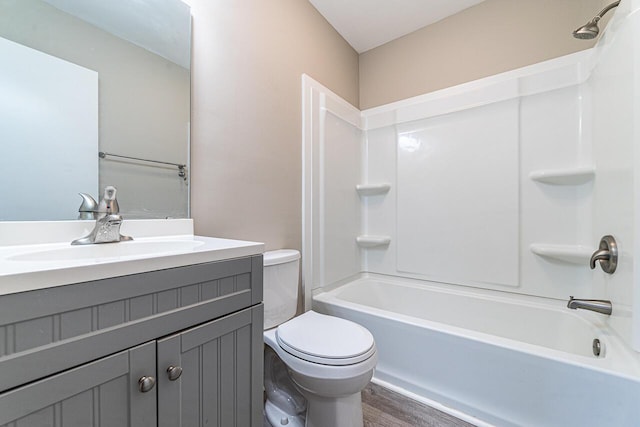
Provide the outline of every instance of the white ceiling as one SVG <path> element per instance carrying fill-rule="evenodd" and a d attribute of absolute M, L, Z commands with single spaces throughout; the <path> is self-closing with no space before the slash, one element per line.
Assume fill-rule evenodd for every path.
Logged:
<path fill-rule="evenodd" d="M 454 14 L 485 0 L 309 0 L 312 4 L 353 48 L 359 53 L 369 50 Z"/>

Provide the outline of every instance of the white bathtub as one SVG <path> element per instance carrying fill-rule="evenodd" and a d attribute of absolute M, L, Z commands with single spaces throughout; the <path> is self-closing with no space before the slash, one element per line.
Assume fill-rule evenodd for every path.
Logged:
<path fill-rule="evenodd" d="M 640 426 L 640 363 L 638 353 L 629 349 L 603 322 L 604 316 L 588 312 L 578 312 L 567 309 L 564 302 L 481 290 L 469 290 L 427 282 L 415 281 L 383 276 L 369 275 L 313 297 L 313 310 L 353 320 L 367 327 L 375 337 L 379 358 L 374 379 L 428 402 L 433 402 L 476 423 L 503 426 Z M 592 345 L 594 338 L 600 339 L 602 349 L 600 357 L 593 356 Z"/>

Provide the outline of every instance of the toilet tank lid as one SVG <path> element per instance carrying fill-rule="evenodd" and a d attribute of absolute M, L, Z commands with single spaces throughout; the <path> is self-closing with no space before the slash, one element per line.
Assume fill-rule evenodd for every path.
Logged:
<path fill-rule="evenodd" d="M 296 250 L 290 249 L 279 249 L 281 250 L 268 251 L 264 253 L 263 258 L 263 265 L 266 266 L 281 264 L 288 262 L 295 261 L 300 259 L 300 252 Z"/>

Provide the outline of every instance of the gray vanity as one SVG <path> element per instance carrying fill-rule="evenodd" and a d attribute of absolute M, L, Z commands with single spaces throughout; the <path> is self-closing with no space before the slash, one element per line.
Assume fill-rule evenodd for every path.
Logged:
<path fill-rule="evenodd" d="M 227 247 L 208 253 L 200 247 L 193 253 L 155 256 L 147 260 L 125 260 L 123 270 L 139 269 L 138 273 L 47 287 L 41 284 L 25 291 L 0 295 L 0 426 L 122 427 L 181 426 L 262 426 L 262 355 L 263 347 L 262 264 L 262 244 L 248 244 L 239 250 Z M 98 264 L 71 268 L 69 277 L 105 276 L 105 267 Z M 47 271 L 43 266 L 42 274 L 33 276 L 36 283 L 46 281 Z M 210 262 L 198 262 L 208 257 L 217 260 Z M 163 261 L 168 268 L 156 268 Z M 144 271 L 149 265 L 154 266 L 152 271 Z"/>

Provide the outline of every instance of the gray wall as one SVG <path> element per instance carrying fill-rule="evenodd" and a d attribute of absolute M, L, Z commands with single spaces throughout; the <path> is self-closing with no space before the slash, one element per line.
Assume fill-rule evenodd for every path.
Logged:
<path fill-rule="evenodd" d="M 192 96 L 192 214 L 197 234 L 266 242 L 267 249 L 287 248 L 301 248 L 301 74 L 306 73 L 329 87 L 353 104 L 358 104 L 358 55 L 306 0 L 187 0 L 192 7 L 193 23 Z"/>
<path fill-rule="evenodd" d="M 487 0 L 455 15 L 364 53 L 360 55 L 360 109 L 366 109 L 510 70 L 592 47 L 595 42 L 575 39 L 570 34 L 575 28 L 585 23 L 611 1 L 605 0 Z"/>

